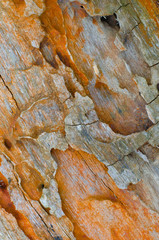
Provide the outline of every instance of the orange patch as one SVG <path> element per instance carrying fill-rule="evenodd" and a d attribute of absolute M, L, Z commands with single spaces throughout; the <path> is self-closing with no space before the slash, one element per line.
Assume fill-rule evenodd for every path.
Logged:
<path fill-rule="evenodd" d="M 18 224 L 21 229 L 30 240 L 40 240 L 40 239 L 35 233 L 32 226 L 27 217 L 17 210 L 15 208 L 14 204 L 11 200 L 9 193 L 7 189 L 8 183 L 6 178 L 0 173 L 0 206 L 5 209 L 5 211 L 12 214 L 16 219 Z"/>
<path fill-rule="evenodd" d="M 94 155 L 86 153 L 82 151 L 77 151 L 71 148 L 67 149 L 69 150 L 63 151 L 52 149 L 52 154 L 58 165 L 56 177 L 58 183 L 59 191 L 62 201 L 63 210 L 73 223 L 74 225 L 74 233 L 76 238 L 80 240 L 86 239 L 115 240 L 133 239 L 148 240 L 152 239 L 151 233 L 154 231 L 159 234 L 159 223 L 158 225 L 159 217 L 155 214 L 148 210 L 140 201 L 135 194 L 126 190 L 119 190 L 114 182 L 108 174 L 106 168 L 102 163 L 98 161 Z"/>
<path fill-rule="evenodd" d="M 143 6 L 149 15 L 150 17 L 151 20 L 152 18 L 155 22 L 157 27 L 159 27 L 158 18 L 159 11 L 158 6 L 156 3 L 156 1 L 152 0 L 139 0 L 139 1 L 142 6 L 141 8 L 143 9 Z"/>

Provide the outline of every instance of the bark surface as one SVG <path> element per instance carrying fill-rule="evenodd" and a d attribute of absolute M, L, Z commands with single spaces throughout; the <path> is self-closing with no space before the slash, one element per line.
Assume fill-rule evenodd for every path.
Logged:
<path fill-rule="evenodd" d="M 0 0 L 0 7 L 0 163 L 0 239 L 5 240 L 70 240 L 159 240 L 159 100 L 159 2 L 155 0 L 44 0 Z"/>

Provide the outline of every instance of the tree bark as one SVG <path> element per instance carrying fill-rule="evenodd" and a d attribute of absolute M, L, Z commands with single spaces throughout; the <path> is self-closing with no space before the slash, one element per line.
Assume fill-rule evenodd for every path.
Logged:
<path fill-rule="evenodd" d="M 159 239 L 159 134 L 159 49 L 158 45 L 159 33 L 158 25 L 159 3 L 155 0 L 88 0 L 1 0 L 0 5 L 0 141 L 0 219 L 0 239 L 5 240 L 11 239 L 16 240 L 28 239 L 35 240 L 66 240 L 70 239 L 85 240 L 137 240 L 155 240 Z"/>

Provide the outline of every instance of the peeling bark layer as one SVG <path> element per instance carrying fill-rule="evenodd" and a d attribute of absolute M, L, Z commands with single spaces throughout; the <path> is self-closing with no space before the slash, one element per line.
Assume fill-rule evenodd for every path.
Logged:
<path fill-rule="evenodd" d="M 1 225 L 0 239 L 63 240 L 72 239 L 87 240 L 140 239 L 155 240 L 159 239 L 159 203 L 158 199 L 159 189 L 159 93 L 159 54 L 158 41 L 159 37 L 158 20 L 158 1 L 150 0 L 115 0 L 111 1 L 81 0 L 1 0 L 0 5 L 0 110 L 0 211 Z"/>

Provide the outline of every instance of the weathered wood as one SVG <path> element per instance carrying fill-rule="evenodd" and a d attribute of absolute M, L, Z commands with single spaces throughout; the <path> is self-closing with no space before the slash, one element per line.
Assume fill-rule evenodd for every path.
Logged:
<path fill-rule="evenodd" d="M 1 161 L 0 172 L 0 227 L 0 239 L 26 239 L 39 240 L 64 239 L 95 240 L 132 239 L 155 240 L 159 239 L 159 203 L 158 197 L 159 191 L 159 96 L 159 56 L 158 1 L 152 0 L 99 0 L 57 0 L 1 0 L 0 5 L 0 143 L 0 157 Z"/>

